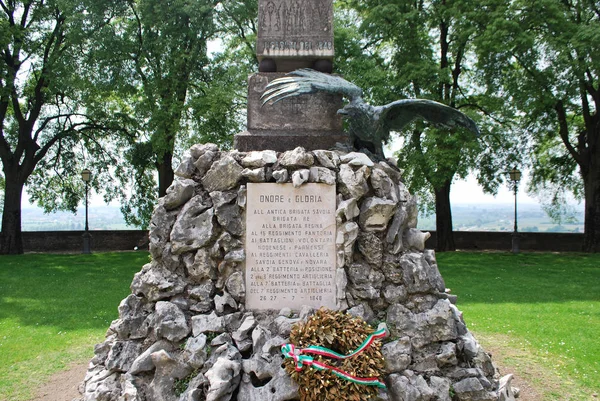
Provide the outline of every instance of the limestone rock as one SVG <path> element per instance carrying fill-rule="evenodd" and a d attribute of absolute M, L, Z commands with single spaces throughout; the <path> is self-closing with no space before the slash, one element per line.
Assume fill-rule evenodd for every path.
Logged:
<path fill-rule="evenodd" d="M 237 310 L 237 303 L 230 294 L 225 291 L 222 295 L 217 295 L 214 297 L 215 309 L 217 313 L 221 314 L 232 311 Z"/>
<path fill-rule="evenodd" d="M 167 246 L 170 239 L 170 235 L 173 225 L 176 222 L 177 212 L 168 212 L 164 206 L 164 200 L 160 200 L 152 215 L 150 224 L 149 241 L 149 249 L 153 258 L 156 259 L 161 259 L 163 251 Z"/>
<path fill-rule="evenodd" d="M 450 395 L 450 391 L 451 381 L 448 379 L 435 376 L 430 377 L 430 386 L 434 393 L 437 400 L 442 401 L 452 401 Z"/>
<path fill-rule="evenodd" d="M 111 329 L 117 334 L 119 339 L 138 339 L 146 337 L 148 330 L 148 324 L 147 319 L 151 311 L 152 306 L 146 302 L 143 298 L 131 294 L 121 302 L 118 309 L 120 318 L 111 325 Z"/>
<path fill-rule="evenodd" d="M 204 176 L 211 166 L 218 155 L 218 151 L 207 150 L 201 155 L 200 155 L 194 163 L 196 169 L 199 176 Z"/>
<path fill-rule="evenodd" d="M 499 397 L 498 401 L 515 401 L 515 395 L 511 383 L 513 379 L 513 374 L 508 375 L 504 376 L 500 379 L 498 393 L 499 391 Z"/>
<path fill-rule="evenodd" d="M 381 198 L 391 200 L 397 203 L 399 199 L 396 186 L 394 183 L 384 171 L 378 168 L 374 168 L 370 177 L 370 181 L 374 191 L 375 196 Z"/>
<path fill-rule="evenodd" d="M 207 338 L 205 334 L 201 334 L 195 337 L 189 337 L 185 344 L 185 346 L 182 354 L 182 358 L 184 361 L 195 369 L 201 368 L 206 360 L 207 356 L 207 352 L 206 347 Z"/>
<path fill-rule="evenodd" d="M 314 158 L 311 154 L 306 152 L 302 147 L 298 147 L 293 150 L 284 152 L 279 161 L 280 164 L 285 167 L 311 167 L 314 163 Z"/>
<path fill-rule="evenodd" d="M 167 189 L 165 198 L 164 199 L 164 206 L 166 210 L 171 210 L 176 208 L 182 205 L 191 199 L 194 194 L 195 184 L 194 180 L 188 179 L 183 180 L 175 180 L 169 188 Z"/>
<path fill-rule="evenodd" d="M 191 147 L 189 151 L 192 158 L 197 159 L 201 156 L 207 152 L 215 152 L 215 153 L 219 151 L 219 149 L 218 145 L 211 143 L 208 143 L 204 144 L 196 144 Z"/>
<path fill-rule="evenodd" d="M 389 221 L 396 211 L 397 206 L 396 202 L 380 198 L 372 197 L 365 200 L 360 207 L 359 225 L 363 230 L 368 232 L 375 231 L 377 232 L 385 230 Z"/>
<path fill-rule="evenodd" d="M 346 163 L 351 166 L 358 167 L 365 166 L 370 167 L 375 166 L 373 162 L 365 153 L 359 152 L 352 152 L 341 156 L 340 159 L 342 163 Z"/>
<path fill-rule="evenodd" d="M 180 213 L 173 227 L 170 238 L 172 245 L 172 252 L 177 255 L 197 249 L 207 244 L 212 238 L 214 234 L 214 224 L 213 219 L 215 210 L 211 208 L 207 210 L 207 206 L 200 196 L 196 196 L 186 204 Z"/>
<path fill-rule="evenodd" d="M 155 324 L 157 335 L 170 341 L 175 342 L 182 340 L 189 334 L 190 330 L 186 321 L 186 318 L 182 311 L 173 303 L 164 301 L 160 301 L 156 303 L 155 312 Z"/>
<path fill-rule="evenodd" d="M 346 199 L 349 198 L 355 198 L 358 202 L 370 189 L 366 180 L 370 174 L 368 167 L 364 166 L 356 171 L 353 170 L 352 167 L 346 164 L 341 164 L 338 179 L 339 189 Z"/>
<path fill-rule="evenodd" d="M 143 267 L 141 272 L 135 274 L 131 286 L 132 293 L 135 295 L 144 295 L 149 301 L 154 302 L 183 292 L 185 288 L 186 283 L 179 275 L 175 274 L 159 265 L 148 264 Z"/>
<path fill-rule="evenodd" d="M 383 345 L 381 349 L 385 362 L 385 369 L 386 373 L 400 373 L 407 369 L 411 362 L 411 358 L 412 348 L 409 337 L 403 337 L 398 340 L 392 341 Z"/>
<path fill-rule="evenodd" d="M 232 156 L 228 155 L 223 157 L 212 165 L 202 180 L 202 183 L 208 192 L 221 191 L 232 189 L 235 187 L 242 177 L 242 173 L 243 169 Z"/>
<path fill-rule="evenodd" d="M 222 317 L 217 316 L 214 310 L 211 314 L 207 315 L 197 315 L 192 317 L 192 332 L 195 337 L 207 332 L 212 332 L 221 333 L 225 331 L 224 321 Z"/>
<path fill-rule="evenodd" d="M 217 209 L 224 205 L 230 204 L 236 199 L 237 195 L 237 191 L 233 190 L 228 191 L 214 191 L 209 194 L 212 202 L 212 206 Z"/>
<path fill-rule="evenodd" d="M 182 365 L 166 351 L 161 350 L 151 355 L 152 361 L 156 368 L 153 379 L 148 388 L 149 398 L 155 400 L 173 401 L 177 400 L 175 393 L 175 388 L 174 384 L 176 379 L 182 379 L 190 373 L 189 369 Z"/>
<path fill-rule="evenodd" d="M 310 175 L 310 170 L 306 169 L 299 169 L 301 170 L 294 171 L 292 175 L 292 183 L 295 188 L 297 188 L 304 184 L 304 183 L 308 182 Z"/>
<path fill-rule="evenodd" d="M 426 240 L 430 238 L 431 234 L 428 232 L 421 232 L 420 230 L 413 228 L 409 228 L 404 234 L 405 247 L 409 249 L 415 249 L 421 251 L 425 250 L 425 244 Z"/>
<path fill-rule="evenodd" d="M 403 278 L 403 282 L 409 293 L 432 293 L 439 292 L 443 293 L 445 290 L 445 284 L 437 268 L 431 268 L 421 253 L 412 252 L 403 255 L 400 260 L 400 265 L 402 266 Z"/>
<path fill-rule="evenodd" d="M 473 377 L 469 377 L 462 380 L 458 382 L 453 384 L 454 393 L 458 400 L 463 401 L 494 401 L 498 400 L 498 396 L 495 394 L 486 390 L 478 379 Z"/>
<path fill-rule="evenodd" d="M 219 358 L 210 370 L 208 370 L 205 375 L 209 382 L 209 387 L 206 396 L 206 401 L 229 401 L 233 392 L 237 387 L 241 379 L 240 375 L 241 365 L 240 361 L 231 360 L 224 358 Z"/>
<path fill-rule="evenodd" d="M 322 167 L 310 167 L 309 182 L 323 183 L 329 185 L 335 185 L 336 181 L 336 174 L 329 169 Z"/>
<path fill-rule="evenodd" d="M 274 164 L 277 162 L 277 155 L 275 151 L 271 150 L 266 150 L 264 151 L 256 151 L 248 152 L 246 156 L 241 160 L 241 166 L 248 168 L 256 168 Z"/>
<path fill-rule="evenodd" d="M 360 211 L 357 204 L 356 199 L 350 198 L 339 203 L 337 207 L 336 214 L 336 219 L 338 219 L 340 223 L 342 222 L 344 217 L 346 221 L 350 221 L 359 216 Z"/>
<path fill-rule="evenodd" d="M 382 294 L 386 302 L 390 304 L 396 304 L 401 303 L 406 301 L 408 297 L 408 293 L 403 285 L 398 285 L 388 284 L 382 289 Z"/>
<path fill-rule="evenodd" d="M 125 372 L 129 370 L 135 360 L 141 353 L 142 347 L 139 342 L 131 341 L 116 341 L 108 354 L 105 364 L 106 368 L 112 371 Z"/>
<path fill-rule="evenodd" d="M 453 342 L 443 343 L 438 354 L 437 352 L 436 358 L 437 362 L 440 367 L 451 365 L 457 365 L 458 363 L 457 355 L 456 344 L 452 343 Z"/>
<path fill-rule="evenodd" d="M 119 384 L 120 374 L 116 372 L 112 372 L 108 370 L 103 370 L 95 377 L 85 382 L 84 399 L 85 401 L 108 400 L 114 400 L 119 396 L 121 389 Z"/>
<path fill-rule="evenodd" d="M 284 370 L 280 368 L 274 376 L 269 381 L 266 385 L 260 386 L 255 386 L 252 382 L 251 378 L 249 374 L 244 374 L 240 386 L 240 391 L 237 400 L 240 401 L 281 401 L 298 399 L 298 386 Z"/>
<path fill-rule="evenodd" d="M 246 168 L 241 172 L 242 176 L 248 180 L 250 182 L 258 183 L 267 181 L 266 180 L 266 176 L 265 169 L 261 167 L 253 169 Z"/>
<path fill-rule="evenodd" d="M 150 371 L 155 368 L 154 364 L 150 355 L 161 350 L 170 351 L 174 349 L 171 343 L 165 340 L 160 340 L 153 344 L 147 349 L 138 357 L 134 360 L 128 373 L 132 375 L 136 375 L 140 373 Z"/>
<path fill-rule="evenodd" d="M 277 183 L 283 183 L 287 182 L 288 178 L 288 171 L 284 169 L 280 170 L 277 170 L 273 171 L 272 175 L 274 179 L 275 179 Z"/>
<path fill-rule="evenodd" d="M 208 381 L 204 375 L 200 373 L 190 380 L 187 388 L 181 396 L 180 395 L 179 401 L 199 401 L 203 399 L 205 392 L 205 390 L 208 386 Z"/>
<path fill-rule="evenodd" d="M 244 298 L 246 293 L 243 274 L 240 272 L 235 272 L 229 276 L 229 277 L 226 281 L 225 285 L 227 289 L 231 295 L 236 301 L 241 302 Z"/>
<path fill-rule="evenodd" d="M 431 343 L 436 342 L 456 340 L 458 336 L 457 329 L 454 321 L 450 303 L 446 300 L 439 300 L 432 309 L 421 313 L 415 314 L 402 305 L 392 305 L 388 308 L 387 315 L 387 319 L 392 335 L 406 335 L 410 337 L 413 346 L 419 348 Z"/>
<path fill-rule="evenodd" d="M 194 254 L 188 254 L 188 257 L 184 258 L 184 261 L 188 275 L 191 281 L 198 283 L 204 282 L 205 279 L 215 279 L 217 273 L 216 268 L 217 268 L 216 264 L 206 249 L 200 249 Z"/>
<path fill-rule="evenodd" d="M 241 215 L 241 209 L 236 203 L 231 205 L 224 205 L 220 207 L 216 210 L 216 214 L 217 220 L 222 227 L 228 232 L 233 235 L 238 236 L 242 236 L 244 232 L 244 220 Z"/>
<path fill-rule="evenodd" d="M 322 150 L 314 150 L 313 153 L 316 158 L 318 163 L 322 166 L 329 169 L 334 169 L 338 167 L 340 163 L 340 157 L 336 153 L 332 151 Z"/>
<path fill-rule="evenodd" d="M 411 371 L 408 370 L 403 373 L 403 375 L 395 374 L 388 375 L 388 390 L 393 401 L 434 401 L 434 393 L 422 376 L 416 375 Z"/>
<path fill-rule="evenodd" d="M 383 253 L 383 243 L 375 233 L 369 232 L 360 232 L 358 238 L 358 249 L 365 258 L 367 262 L 373 265 L 378 266 L 382 265 Z"/>

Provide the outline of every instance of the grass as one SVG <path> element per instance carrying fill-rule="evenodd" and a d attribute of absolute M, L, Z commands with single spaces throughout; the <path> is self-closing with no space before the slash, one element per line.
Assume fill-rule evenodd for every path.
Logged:
<path fill-rule="evenodd" d="M 148 252 L 133 253 L 101 253 L 89 255 L 62 255 L 32 254 L 16 256 L 0 256 L 0 400 L 29 400 L 35 390 L 54 373 L 67 367 L 71 362 L 92 357 L 93 345 L 102 341 L 109 325 L 118 315 L 117 307 L 121 299 L 127 296 L 133 275 L 148 261 Z"/>
<path fill-rule="evenodd" d="M 447 285 L 458 298 L 458 306 L 464 314 L 468 327 L 479 336 L 484 346 L 488 344 L 499 347 L 507 355 L 504 362 L 512 366 L 526 366 L 520 371 L 526 376 L 532 365 L 544 367 L 550 374 L 545 378 L 535 374 L 530 379 L 538 383 L 545 393 L 543 400 L 592 399 L 592 394 L 600 392 L 600 255 L 538 253 L 534 254 L 472 253 L 438 253 L 438 265 Z M 554 375 L 559 382 L 554 386 L 548 385 L 547 378 Z M 563 391 L 567 391 L 571 394 L 567 397 Z"/>
<path fill-rule="evenodd" d="M 448 287 L 458 296 L 458 307 L 463 311 L 466 322 L 485 348 L 494 350 L 495 359 L 513 368 L 516 375 L 524 378 L 544 392 L 542 400 L 587 400 L 600 391 L 600 255 L 564 254 L 533 254 L 473 253 L 438 253 L 438 264 Z M 21 401 L 31 399 L 34 391 L 54 373 L 65 368 L 72 362 L 91 358 L 94 344 L 101 341 L 111 321 L 117 317 L 117 305 L 128 294 L 132 277 L 148 260 L 148 253 L 135 253 L 110 253 L 87 255 L 28 255 L 0 257 L 0 400 Z"/>

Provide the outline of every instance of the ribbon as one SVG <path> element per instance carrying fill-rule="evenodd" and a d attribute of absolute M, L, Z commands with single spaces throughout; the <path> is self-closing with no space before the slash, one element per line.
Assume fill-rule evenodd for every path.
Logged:
<path fill-rule="evenodd" d="M 304 365 L 313 367 L 318 370 L 329 370 L 334 374 L 341 378 L 357 384 L 376 386 L 385 390 L 386 386 L 382 381 L 377 378 L 362 378 L 354 376 L 340 369 L 323 363 L 316 360 L 312 357 L 304 354 L 310 354 L 319 355 L 335 359 L 346 359 L 354 356 L 360 353 L 370 346 L 375 339 L 383 338 L 389 335 L 385 326 L 368 336 L 358 348 L 348 354 L 344 355 L 324 347 L 318 346 L 311 346 L 302 349 L 298 349 L 292 344 L 286 344 L 282 346 L 281 351 L 286 358 L 290 358 L 294 360 L 296 371 L 301 371 Z"/>

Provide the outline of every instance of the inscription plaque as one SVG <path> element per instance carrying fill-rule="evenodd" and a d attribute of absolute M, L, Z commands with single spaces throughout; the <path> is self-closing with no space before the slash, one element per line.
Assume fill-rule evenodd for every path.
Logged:
<path fill-rule="evenodd" d="M 331 185 L 311 183 L 295 188 L 290 184 L 248 183 L 247 190 L 246 233 L 246 263 L 245 267 L 246 289 L 246 307 L 250 309 L 279 309 L 286 307 L 298 310 L 304 305 L 336 309 L 336 294 L 335 279 L 336 263 L 335 240 L 336 230 L 335 209 L 336 205 L 335 186 Z"/>
<path fill-rule="evenodd" d="M 297 68 L 310 67 L 311 63 L 304 65 L 297 63 L 301 60 L 333 59 L 334 54 L 333 33 L 333 0 L 259 0 L 259 14 L 257 44 L 257 56 L 259 61 L 265 58 L 271 58 L 277 61 L 277 71 L 291 71 Z M 296 63 L 286 65 L 286 59 L 296 59 Z"/>

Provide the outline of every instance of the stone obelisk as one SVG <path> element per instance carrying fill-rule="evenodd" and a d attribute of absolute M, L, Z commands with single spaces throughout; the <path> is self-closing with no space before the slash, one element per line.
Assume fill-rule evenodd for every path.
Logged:
<path fill-rule="evenodd" d="M 341 117 L 336 113 L 342 106 L 342 100 L 340 96 L 322 93 L 286 99 L 268 107 L 262 107 L 261 96 L 269 82 L 299 68 L 312 68 L 325 72 L 331 72 L 334 53 L 333 34 L 333 0 L 259 0 L 259 9 L 258 34 L 256 48 L 259 64 L 259 72 L 248 77 L 247 131 L 235 136 L 234 147 L 240 151 L 265 150 L 286 151 L 300 146 L 308 150 L 333 148 L 337 143 L 348 144 L 348 137 L 343 133 Z"/>

